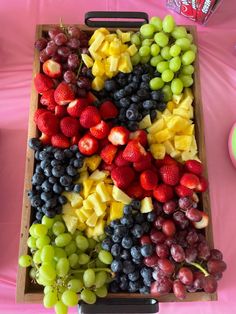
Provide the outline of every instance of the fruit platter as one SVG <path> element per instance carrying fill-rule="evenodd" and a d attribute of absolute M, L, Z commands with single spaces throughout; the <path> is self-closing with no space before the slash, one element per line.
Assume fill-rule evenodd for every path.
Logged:
<path fill-rule="evenodd" d="M 81 301 L 91 305 L 101 298 L 154 298 L 160 302 L 217 300 L 217 287 L 226 267 L 222 253 L 214 247 L 213 241 L 207 171 L 196 32 L 193 26 L 177 26 L 172 15 L 163 18 L 153 17 L 139 28 L 122 29 L 101 27 L 94 29 L 81 25 L 38 25 L 36 30 L 35 53 L 29 121 L 25 179 L 17 285 L 17 302 L 43 303 L 46 308 L 54 308 L 56 314 L 65 314 L 70 306 L 75 306 Z"/>

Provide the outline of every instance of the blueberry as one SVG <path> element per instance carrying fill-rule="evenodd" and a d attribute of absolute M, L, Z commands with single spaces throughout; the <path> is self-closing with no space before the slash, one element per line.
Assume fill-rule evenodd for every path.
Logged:
<path fill-rule="evenodd" d="M 48 176 L 48 181 L 52 184 L 58 183 L 57 182 L 57 178 L 53 177 L 55 176 L 50 176 L 49 178 Z"/>
<path fill-rule="evenodd" d="M 150 115 L 151 121 L 154 122 L 157 116 L 157 114 L 156 110 L 151 110 Z"/>
<path fill-rule="evenodd" d="M 55 177 L 59 178 L 61 177 L 65 174 L 65 170 L 63 166 L 57 165 L 59 166 L 54 166 L 52 169 L 52 175 Z"/>
<path fill-rule="evenodd" d="M 140 223 L 144 222 L 144 215 L 141 213 L 137 213 L 135 217 L 135 222 L 139 224 L 142 224 Z"/>
<path fill-rule="evenodd" d="M 145 89 L 141 89 L 137 91 L 137 95 L 142 99 L 140 100 L 145 100 L 149 99 L 150 95 L 150 92 Z"/>
<path fill-rule="evenodd" d="M 62 166 L 62 162 L 60 160 L 54 159 L 51 161 L 51 166 L 53 167 Z"/>
<path fill-rule="evenodd" d="M 46 159 L 45 159 L 41 161 L 40 164 L 40 165 L 43 170 L 49 166 L 51 166 L 51 164 L 50 160 Z"/>
<path fill-rule="evenodd" d="M 147 221 L 152 222 L 154 222 L 156 220 L 157 216 L 156 212 L 154 211 L 152 211 L 148 213 L 147 216 Z"/>
<path fill-rule="evenodd" d="M 120 220 L 118 219 L 114 219 L 116 220 L 111 221 L 110 225 L 112 228 L 116 228 L 119 224 L 120 226 Z"/>
<path fill-rule="evenodd" d="M 115 257 L 116 257 L 120 256 L 121 250 L 121 248 L 119 244 L 117 243 L 116 243 L 112 245 L 111 250 L 111 254 Z"/>
<path fill-rule="evenodd" d="M 143 278 L 143 282 L 145 286 L 150 287 L 151 287 L 152 280 L 149 278 Z"/>
<path fill-rule="evenodd" d="M 48 209 L 44 204 L 41 208 L 42 211 L 45 215 Z"/>
<path fill-rule="evenodd" d="M 51 199 L 53 195 L 52 194 L 51 192 L 43 192 L 43 194 L 42 192 L 40 196 L 42 200 L 46 202 L 47 201 Z"/>
<path fill-rule="evenodd" d="M 117 100 L 118 100 L 124 97 L 125 95 L 125 91 L 122 89 L 119 90 L 114 93 L 114 99 Z"/>
<path fill-rule="evenodd" d="M 65 149 L 64 152 L 64 156 L 69 159 L 73 157 L 74 156 L 73 152 L 69 149 Z"/>
<path fill-rule="evenodd" d="M 57 205 L 54 209 L 55 213 L 58 215 L 60 215 L 62 212 L 62 206 L 61 205 Z"/>
<path fill-rule="evenodd" d="M 166 103 L 162 102 L 159 102 L 157 106 L 157 110 L 161 111 L 162 113 L 166 108 Z"/>
<path fill-rule="evenodd" d="M 160 73 L 156 71 L 153 73 L 153 77 L 161 77 L 161 73 Z"/>
<path fill-rule="evenodd" d="M 149 90 L 150 89 L 149 84 L 150 83 L 144 82 L 143 82 L 140 84 L 140 88 L 143 89 Z"/>
<path fill-rule="evenodd" d="M 128 260 L 127 262 L 127 260 L 123 262 L 123 271 L 126 275 L 127 274 L 131 273 L 135 271 L 135 266 L 132 262 Z"/>
<path fill-rule="evenodd" d="M 101 245 L 102 249 L 103 249 L 110 252 L 112 246 L 112 242 L 110 238 L 106 237 L 108 238 L 106 238 L 103 240 Z"/>
<path fill-rule="evenodd" d="M 135 82 L 133 81 L 128 85 L 130 86 L 134 89 L 132 90 L 135 91 L 139 88 L 139 82 Z"/>
<path fill-rule="evenodd" d="M 129 107 L 130 103 L 130 99 L 128 98 L 121 98 L 119 101 L 119 105 L 122 107 L 126 108 Z"/>
<path fill-rule="evenodd" d="M 78 146 L 76 145 L 74 145 L 70 147 L 70 150 L 75 153 L 78 152 Z"/>
<path fill-rule="evenodd" d="M 39 173 L 35 173 L 32 178 L 32 184 L 35 185 L 41 185 L 43 183 L 44 179 L 45 178 L 43 174 Z"/>
<path fill-rule="evenodd" d="M 70 192 L 72 192 L 74 188 L 74 186 L 75 185 L 71 184 L 67 186 L 65 186 L 65 191 Z"/>
<path fill-rule="evenodd" d="M 35 224 L 39 224 L 40 222 L 40 221 L 36 219 L 36 220 L 33 221 L 32 225 Z"/>
<path fill-rule="evenodd" d="M 45 214 L 48 218 L 54 218 L 56 215 L 55 211 L 49 210 L 47 210 Z"/>
<path fill-rule="evenodd" d="M 33 196 L 37 195 L 35 191 L 31 190 L 30 189 L 27 193 L 28 197 L 31 199 Z"/>
<path fill-rule="evenodd" d="M 141 77 L 138 75 L 133 75 L 132 81 L 138 83 L 141 81 Z"/>
<path fill-rule="evenodd" d="M 128 278 L 130 281 L 134 281 L 133 282 L 138 280 L 139 278 L 139 272 L 138 271 L 134 271 L 134 272 L 128 274 Z"/>
<path fill-rule="evenodd" d="M 140 273 L 144 280 L 145 278 L 151 280 L 152 276 L 152 269 L 147 267 L 143 267 L 142 269 L 141 267 Z"/>
<path fill-rule="evenodd" d="M 133 87 L 129 85 L 127 85 L 127 87 L 126 85 L 124 89 L 126 94 L 127 95 L 133 94 L 132 93 L 133 91 Z"/>
<path fill-rule="evenodd" d="M 34 207 L 38 207 L 42 205 L 43 204 L 41 199 L 40 199 L 39 195 L 36 195 L 32 197 L 30 201 L 31 201 L 31 205 Z"/>
<path fill-rule="evenodd" d="M 142 77 L 142 81 L 145 82 L 149 82 L 152 78 L 153 77 L 149 74 L 143 74 Z"/>
<path fill-rule="evenodd" d="M 142 223 L 141 226 L 143 230 L 144 233 L 149 233 L 149 232 L 151 228 L 150 223 L 146 221 Z"/>
<path fill-rule="evenodd" d="M 58 198 L 58 200 L 59 204 L 63 205 L 67 203 L 67 199 L 64 195 L 60 195 Z"/>
<path fill-rule="evenodd" d="M 123 249 L 120 256 L 121 256 L 121 258 L 125 260 L 129 260 L 131 257 L 130 252 L 128 250 L 124 249 Z"/>
<path fill-rule="evenodd" d="M 42 213 L 38 211 L 36 214 L 36 219 L 40 221 L 41 221 L 42 217 L 43 217 L 43 213 Z"/>
<path fill-rule="evenodd" d="M 118 79 L 118 83 L 121 87 L 125 87 L 126 86 L 128 82 L 127 83 L 127 78 L 120 78 Z"/>
<path fill-rule="evenodd" d="M 138 123 L 134 121 L 129 121 L 128 124 L 128 129 L 131 131 L 136 131 L 138 128 Z"/>
<path fill-rule="evenodd" d="M 106 226 L 105 228 L 105 232 L 106 234 L 111 236 L 112 234 L 113 236 L 113 230 L 110 226 Z"/>
<path fill-rule="evenodd" d="M 82 191 L 82 184 L 75 184 L 73 190 L 75 193 L 78 193 Z"/>
<path fill-rule="evenodd" d="M 151 244 L 146 244 L 142 246 L 141 249 L 141 253 L 143 257 L 147 257 L 152 255 L 153 253 L 153 248 Z"/>
<path fill-rule="evenodd" d="M 57 183 L 56 182 L 53 186 L 53 192 L 57 194 L 61 194 L 63 191 L 63 189 L 61 185 Z"/>
<path fill-rule="evenodd" d="M 126 249 L 130 249 L 132 247 L 133 243 L 133 241 L 131 237 L 125 236 L 124 238 L 123 236 L 122 243 L 122 247 Z"/>
<path fill-rule="evenodd" d="M 66 175 L 65 175 L 61 177 L 60 178 L 60 182 L 62 186 L 66 187 L 70 186 L 72 182 L 72 178 L 70 176 Z"/>
<path fill-rule="evenodd" d="M 115 243 L 121 243 L 122 239 L 122 238 L 116 235 L 112 235 L 112 241 Z"/>
<path fill-rule="evenodd" d="M 47 201 L 46 201 L 45 205 L 49 208 L 54 208 L 57 204 L 57 199 L 58 198 L 54 197 L 52 198 Z"/>
<path fill-rule="evenodd" d="M 152 99 L 157 101 L 161 101 L 162 97 L 162 93 L 159 89 L 158 91 L 152 91 L 151 93 L 151 97 Z"/>
<path fill-rule="evenodd" d="M 132 247 L 130 253 L 131 251 L 131 255 L 134 259 L 138 259 L 141 257 L 140 248 L 138 246 L 134 246 Z"/>
<path fill-rule="evenodd" d="M 37 164 L 35 167 L 35 173 L 43 173 L 43 171 L 40 164 Z"/>
<path fill-rule="evenodd" d="M 44 170 L 44 174 L 48 177 L 50 177 L 52 174 L 52 170 L 51 166 L 47 166 Z"/>
<path fill-rule="evenodd" d="M 120 225 L 121 226 L 117 226 L 114 231 L 114 234 L 120 236 L 118 237 L 122 237 L 128 234 L 128 230 L 126 226 Z"/>
<path fill-rule="evenodd" d="M 45 147 L 44 150 L 49 153 L 50 153 L 50 155 L 51 157 L 53 152 L 54 154 L 55 148 L 52 146 L 49 145 Z"/>
<path fill-rule="evenodd" d="M 122 262 L 119 260 L 115 260 L 117 259 L 113 260 L 110 266 L 111 270 L 116 273 L 121 271 L 122 269 Z"/>
<path fill-rule="evenodd" d="M 141 265 L 143 261 L 143 258 L 141 257 L 137 259 L 134 258 L 132 259 L 133 263 L 137 265 Z"/>
<path fill-rule="evenodd" d="M 67 174 L 70 176 L 75 176 L 77 173 L 76 167 L 75 169 L 73 166 L 68 166 L 66 169 Z"/>
<path fill-rule="evenodd" d="M 105 90 L 109 92 L 112 92 L 117 90 L 117 84 L 115 80 L 106 80 L 104 86 Z"/>
<path fill-rule="evenodd" d="M 138 290 L 140 287 L 140 285 L 138 281 L 134 281 L 133 283 L 133 281 L 129 281 L 129 285 L 128 290 L 130 293 L 134 293 L 134 292 L 138 291 Z"/>
<path fill-rule="evenodd" d="M 132 200 L 131 204 L 130 204 L 134 209 L 139 210 L 141 206 L 141 202 L 138 200 Z"/>
<path fill-rule="evenodd" d="M 143 286 L 143 287 L 139 289 L 139 293 L 142 294 L 149 294 L 150 292 L 150 290 L 148 286 Z"/>
<path fill-rule="evenodd" d="M 84 160 L 84 156 L 79 152 L 76 153 L 76 158 L 79 160 Z"/>
<path fill-rule="evenodd" d="M 35 188 L 36 191 L 41 192 L 42 192 L 42 189 L 40 185 L 36 185 Z"/>
<path fill-rule="evenodd" d="M 43 191 L 46 192 L 50 192 L 52 189 L 52 184 L 49 184 L 51 183 L 47 180 L 45 180 L 42 184 L 41 186 Z"/>
<path fill-rule="evenodd" d="M 36 160 L 40 160 L 39 157 L 39 151 L 36 151 L 35 154 L 35 158 Z"/>
<path fill-rule="evenodd" d="M 138 117 L 139 112 L 136 110 L 138 109 L 130 108 L 128 110 L 127 108 L 126 115 L 127 119 L 131 121 L 136 121 Z"/>
<path fill-rule="evenodd" d="M 133 225 L 133 220 L 132 216 L 127 216 L 127 215 L 123 217 L 120 219 L 121 224 L 128 227 L 132 227 Z"/>
<path fill-rule="evenodd" d="M 63 161 L 61 160 L 64 160 L 65 156 L 63 151 L 58 149 L 54 154 L 55 159 Z"/>
<path fill-rule="evenodd" d="M 31 138 L 28 142 L 29 147 L 34 150 L 37 151 L 39 151 L 42 147 L 42 143 L 36 138 Z"/>
<path fill-rule="evenodd" d="M 81 168 L 83 165 L 83 160 L 81 159 L 75 159 L 73 162 L 73 166 L 76 168 Z"/>
<path fill-rule="evenodd" d="M 136 94 L 131 96 L 131 101 L 134 103 L 140 103 L 141 102 L 141 98 Z"/>
<path fill-rule="evenodd" d="M 122 275 L 121 277 L 120 275 L 120 283 L 119 285 L 121 290 L 124 291 L 128 289 L 128 279 L 126 275 Z"/>
<path fill-rule="evenodd" d="M 145 100 L 142 105 L 144 109 L 148 109 L 147 110 L 155 108 L 156 104 L 157 103 L 153 100 Z"/>
<path fill-rule="evenodd" d="M 131 215 L 132 213 L 132 206 L 128 205 L 126 205 L 123 207 L 123 211 L 124 215 Z"/>
<path fill-rule="evenodd" d="M 139 238 L 143 235 L 143 231 L 141 225 L 137 224 L 135 224 L 133 228 L 132 227 L 131 232 L 135 238 Z"/>
<path fill-rule="evenodd" d="M 109 286 L 110 291 L 111 293 L 115 293 L 119 292 L 119 288 L 118 284 L 114 281 L 112 281 Z"/>

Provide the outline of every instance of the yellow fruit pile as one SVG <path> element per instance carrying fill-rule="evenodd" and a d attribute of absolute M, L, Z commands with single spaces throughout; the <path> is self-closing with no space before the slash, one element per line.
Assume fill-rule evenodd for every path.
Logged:
<path fill-rule="evenodd" d="M 130 42 L 131 32 L 123 32 L 118 29 L 116 32 L 111 34 L 106 28 L 98 28 L 93 34 L 89 41 L 89 50 L 91 57 L 85 53 L 81 55 L 83 61 L 88 68 L 92 68 L 92 73 L 95 77 L 92 83 L 92 88 L 98 91 L 103 89 L 105 80 L 112 77 L 116 75 L 119 71 L 125 73 L 130 73 L 133 69 L 131 61 L 130 56 L 133 56 L 137 51 L 137 47 L 133 44 L 126 44 Z"/>
<path fill-rule="evenodd" d="M 148 133 L 148 141 L 150 146 L 150 150 L 155 159 L 163 159 L 166 153 L 181 162 L 191 159 L 199 160 L 197 156 L 197 145 L 195 137 L 193 118 L 193 108 L 192 104 L 193 100 L 193 95 L 191 89 L 186 88 L 183 94 L 178 96 L 174 96 L 172 101 L 168 102 L 167 107 L 163 113 L 157 111 L 157 119 L 152 123 L 149 115 L 144 117 L 144 119 L 140 122 L 139 127 L 142 129 L 146 129 Z"/>

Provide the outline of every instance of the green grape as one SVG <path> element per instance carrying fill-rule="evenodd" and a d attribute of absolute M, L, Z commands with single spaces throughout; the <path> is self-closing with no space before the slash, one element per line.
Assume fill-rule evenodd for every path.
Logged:
<path fill-rule="evenodd" d="M 181 51 L 180 45 L 179 47 L 177 44 L 173 44 L 175 45 L 172 45 L 169 52 L 172 57 L 175 57 L 179 55 Z"/>
<path fill-rule="evenodd" d="M 41 257 L 41 250 L 37 250 L 37 252 L 36 250 L 33 256 L 33 262 L 36 264 L 40 264 L 42 262 Z"/>
<path fill-rule="evenodd" d="M 44 295 L 43 302 L 43 304 L 45 308 L 50 308 L 52 307 L 57 303 L 58 299 L 57 300 L 57 295 L 56 291 L 51 291 Z"/>
<path fill-rule="evenodd" d="M 102 298 L 106 297 L 108 293 L 107 288 L 105 285 L 101 287 L 96 289 L 95 292 L 95 293 L 98 297 Z"/>
<path fill-rule="evenodd" d="M 58 261 L 60 258 L 67 257 L 66 253 L 64 249 L 58 247 L 54 247 L 54 257 L 55 261 Z"/>
<path fill-rule="evenodd" d="M 173 38 L 178 39 L 187 37 L 187 32 L 185 27 L 181 26 L 177 26 L 172 32 L 171 34 Z"/>
<path fill-rule="evenodd" d="M 183 86 L 186 87 L 190 87 L 193 83 L 193 78 L 189 75 L 179 75 L 179 77 L 183 83 Z"/>
<path fill-rule="evenodd" d="M 48 229 L 52 228 L 52 224 L 53 225 L 55 221 L 54 218 L 50 218 L 45 215 L 42 217 L 42 224 L 47 226 Z"/>
<path fill-rule="evenodd" d="M 79 300 L 79 296 L 72 290 L 65 290 L 62 295 L 61 298 L 62 302 L 67 306 L 72 307 L 77 305 Z"/>
<path fill-rule="evenodd" d="M 78 262 L 80 265 L 84 265 L 89 263 L 90 260 L 90 256 L 84 253 L 80 254 L 78 256 Z"/>
<path fill-rule="evenodd" d="M 31 265 L 32 261 L 32 257 L 28 255 L 22 255 L 19 257 L 19 261 L 18 261 L 20 266 L 23 267 L 29 267 Z"/>
<path fill-rule="evenodd" d="M 151 89 L 152 90 L 157 90 L 161 89 L 164 85 L 164 83 L 162 79 L 158 77 L 153 78 L 151 81 L 150 79 L 149 85 Z"/>
<path fill-rule="evenodd" d="M 169 61 L 169 66 L 170 70 L 172 70 L 174 72 L 180 71 L 179 70 L 181 67 L 181 60 L 179 56 L 177 56 L 173 58 Z"/>
<path fill-rule="evenodd" d="M 63 258 L 59 259 L 59 260 L 56 265 L 56 271 L 58 276 L 60 277 L 64 277 L 68 274 L 70 267 L 70 266 L 69 262 L 67 258 Z"/>
<path fill-rule="evenodd" d="M 175 43 L 179 46 L 180 46 L 180 47 L 182 51 L 186 51 L 186 50 L 190 49 L 190 44 L 191 44 L 189 40 L 190 39 L 184 38 L 179 38 L 181 39 L 177 39 Z"/>
<path fill-rule="evenodd" d="M 78 259 L 79 259 L 77 254 L 75 253 L 72 254 L 68 257 L 69 263 L 72 268 L 75 268 L 76 267 L 78 263 Z"/>
<path fill-rule="evenodd" d="M 196 55 L 197 51 L 197 46 L 195 44 L 192 44 L 191 43 L 190 48 Z"/>
<path fill-rule="evenodd" d="M 97 258 L 95 264 L 96 268 L 102 268 L 107 267 L 107 264 L 103 263 L 99 258 Z"/>
<path fill-rule="evenodd" d="M 169 69 L 168 69 L 163 72 L 161 77 L 164 82 L 168 82 L 172 81 L 172 80 L 174 77 L 174 73 Z"/>
<path fill-rule="evenodd" d="M 166 60 L 172 59 L 171 58 L 170 51 L 170 47 L 165 47 L 161 49 L 161 56 Z"/>
<path fill-rule="evenodd" d="M 141 57 L 138 52 L 137 54 L 136 52 L 136 54 L 130 57 L 132 65 L 134 65 L 134 66 L 140 63 Z"/>
<path fill-rule="evenodd" d="M 67 314 L 68 312 L 68 308 L 61 300 L 57 302 L 54 307 L 55 310 L 55 314 Z"/>
<path fill-rule="evenodd" d="M 151 56 L 149 55 L 150 56 L 142 57 L 141 58 L 140 63 L 143 64 L 145 64 L 149 62 Z"/>
<path fill-rule="evenodd" d="M 140 27 L 140 31 L 141 35 L 145 38 L 152 38 L 155 31 L 155 27 L 151 24 L 145 24 Z"/>
<path fill-rule="evenodd" d="M 169 41 L 169 37 L 164 33 L 162 32 L 158 32 L 160 33 L 156 33 L 154 37 L 155 42 L 161 47 L 163 47 L 167 46 Z"/>
<path fill-rule="evenodd" d="M 46 245 L 42 248 L 41 253 L 41 258 L 42 262 L 51 262 L 53 260 L 54 256 L 54 248 L 50 245 Z"/>
<path fill-rule="evenodd" d="M 183 85 L 182 81 L 178 78 L 175 78 L 171 83 L 171 89 L 173 93 L 173 94 L 177 95 L 181 94 L 181 93 L 183 89 Z"/>
<path fill-rule="evenodd" d="M 95 278 L 95 284 L 96 288 L 100 288 L 101 287 L 106 283 L 107 279 L 107 273 L 104 271 L 100 271 L 96 273 Z"/>
<path fill-rule="evenodd" d="M 142 57 L 146 57 L 150 55 L 150 47 L 148 46 L 143 46 L 139 48 L 139 55 Z"/>
<path fill-rule="evenodd" d="M 42 277 L 48 281 L 51 281 L 55 280 L 56 276 L 56 271 L 54 267 L 50 264 L 46 263 L 48 264 L 43 263 L 39 269 L 39 276 Z"/>
<path fill-rule="evenodd" d="M 75 241 L 71 241 L 67 246 L 64 247 L 66 248 L 64 248 L 67 255 L 68 256 L 76 252 L 77 248 L 76 243 Z"/>
<path fill-rule="evenodd" d="M 191 65 L 185 65 L 187 66 L 183 66 L 181 70 L 181 73 L 187 75 L 192 75 L 194 72 L 194 67 Z"/>
<path fill-rule="evenodd" d="M 149 22 L 150 24 L 154 26 L 156 32 L 157 31 L 162 31 L 162 22 L 161 18 L 157 17 L 152 17 Z"/>
<path fill-rule="evenodd" d="M 59 221 L 58 221 L 54 223 L 52 227 L 53 234 L 57 236 L 60 234 L 64 233 L 66 229 L 65 228 L 65 224 L 63 222 Z"/>
<path fill-rule="evenodd" d="M 47 226 L 42 224 L 34 224 L 35 228 L 34 231 L 35 237 L 38 237 L 36 238 L 44 236 L 47 234 L 48 230 Z"/>
<path fill-rule="evenodd" d="M 96 301 L 96 294 L 93 292 L 87 289 L 83 289 L 83 291 L 82 291 L 80 296 L 82 301 L 83 301 L 88 304 L 94 304 Z"/>
<path fill-rule="evenodd" d="M 88 249 L 89 245 L 88 239 L 81 235 L 78 235 L 76 238 L 76 244 L 78 248 L 82 251 L 86 251 Z"/>
<path fill-rule="evenodd" d="M 30 235 L 34 237 L 35 238 L 36 238 L 35 229 L 36 224 L 35 224 L 31 225 L 31 227 L 29 229 L 29 231 Z"/>
<path fill-rule="evenodd" d="M 83 281 L 78 279 L 72 279 L 68 282 L 67 287 L 70 290 L 72 290 L 77 293 L 81 291 L 83 287 Z"/>
<path fill-rule="evenodd" d="M 88 238 L 89 245 L 89 249 L 92 250 L 96 247 L 97 243 L 97 241 L 92 238 Z"/>
<path fill-rule="evenodd" d="M 102 263 L 103 261 L 103 263 L 108 265 L 112 263 L 113 258 L 110 252 L 103 250 L 101 250 L 98 255 L 98 259 L 99 258 Z"/>
<path fill-rule="evenodd" d="M 29 248 L 35 249 L 36 247 L 36 238 L 35 238 L 31 236 L 30 236 L 27 241 L 27 244 Z"/>
<path fill-rule="evenodd" d="M 165 70 L 169 69 L 169 62 L 165 61 L 160 62 L 158 63 L 156 68 L 159 73 L 163 73 Z"/>
<path fill-rule="evenodd" d="M 54 292 L 55 290 L 56 289 L 52 286 L 45 286 L 43 292 L 44 290 L 44 294 L 46 294 L 50 292 Z"/>
<path fill-rule="evenodd" d="M 161 55 L 157 55 L 159 56 L 152 57 L 150 61 L 150 64 L 154 67 L 156 67 L 158 64 L 159 63 L 162 61 L 163 61 L 163 59 Z"/>
<path fill-rule="evenodd" d="M 151 54 L 153 57 L 158 56 L 158 55 L 160 52 L 160 48 L 155 42 L 153 45 L 152 43 L 150 50 Z"/>
<path fill-rule="evenodd" d="M 49 236 L 45 235 L 43 236 L 39 236 L 41 237 L 37 238 L 36 243 L 36 245 L 38 249 L 42 249 L 45 245 L 49 244 L 51 240 L 50 240 Z"/>
<path fill-rule="evenodd" d="M 162 92 L 164 93 L 164 101 L 167 102 L 171 100 L 172 100 L 173 93 L 172 93 L 170 85 L 167 85 L 167 84 L 162 88 Z"/>
<path fill-rule="evenodd" d="M 193 35 L 189 33 L 188 33 L 186 37 L 187 37 L 192 44 L 193 41 Z"/>
<path fill-rule="evenodd" d="M 81 231 L 77 229 L 76 231 L 75 229 L 75 231 L 72 236 L 73 236 L 73 240 L 74 239 L 79 235 L 82 235 L 82 232 Z"/>
<path fill-rule="evenodd" d="M 173 31 L 175 27 L 175 23 L 174 18 L 170 15 L 166 15 L 164 19 L 163 20 L 162 24 L 163 30 L 164 32 L 169 33 L 173 32 Z"/>
<path fill-rule="evenodd" d="M 68 233 L 61 233 L 63 234 L 59 234 L 55 239 L 55 242 L 56 246 L 61 247 L 63 247 L 67 245 L 71 242 L 72 238 L 72 236 Z"/>
<path fill-rule="evenodd" d="M 190 65 L 195 59 L 196 55 L 193 51 L 189 50 L 185 52 L 182 56 L 182 61 L 183 65 Z"/>
<path fill-rule="evenodd" d="M 144 39 L 142 42 L 142 46 L 151 46 L 153 42 L 153 39 Z"/>
<path fill-rule="evenodd" d="M 85 271 L 83 275 L 83 280 L 85 287 L 89 287 L 88 288 L 92 287 L 95 283 L 95 273 L 93 269 L 89 269 L 85 270 Z"/>
<path fill-rule="evenodd" d="M 63 221 L 62 216 L 63 215 L 56 215 L 54 218 L 55 223 L 57 221 Z"/>
<path fill-rule="evenodd" d="M 137 45 L 135 46 L 140 46 L 141 45 L 141 41 L 140 37 L 138 33 L 135 33 L 131 35 L 131 43 Z"/>
<path fill-rule="evenodd" d="M 31 268 L 29 274 L 29 276 L 33 279 L 37 278 L 36 277 L 36 269 L 35 268 Z"/>

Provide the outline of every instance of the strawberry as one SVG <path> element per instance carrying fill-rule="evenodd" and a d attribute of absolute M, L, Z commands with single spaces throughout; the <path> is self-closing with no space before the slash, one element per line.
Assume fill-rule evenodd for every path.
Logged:
<path fill-rule="evenodd" d="M 117 152 L 117 147 L 112 144 L 109 144 L 102 148 L 102 149 L 100 153 L 100 156 L 105 163 L 111 165 L 114 159 Z"/>
<path fill-rule="evenodd" d="M 190 189 L 184 186 L 180 185 L 179 185 L 175 187 L 175 193 L 180 197 L 188 197 L 186 196 L 192 197 L 193 193 L 193 190 Z"/>
<path fill-rule="evenodd" d="M 72 117 L 64 117 L 60 122 L 60 127 L 61 131 L 64 135 L 68 137 L 72 137 L 78 135 L 79 125 L 79 121 L 76 119 Z"/>
<path fill-rule="evenodd" d="M 108 101 L 103 102 L 100 107 L 99 110 L 101 116 L 103 120 L 109 119 L 116 118 L 119 112 L 117 108 L 114 103 L 108 100 Z"/>
<path fill-rule="evenodd" d="M 143 130 L 138 130 L 134 132 L 131 132 L 129 138 L 133 140 L 134 139 L 138 141 L 142 146 L 146 147 L 147 143 L 148 143 L 147 140 L 147 133 Z"/>
<path fill-rule="evenodd" d="M 67 111 L 69 115 L 76 118 L 80 117 L 80 116 L 82 112 L 89 104 L 88 100 L 85 98 L 78 98 L 69 103 L 68 108 L 67 106 Z"/>
<path fill-rule="evenodd" d="M 184 173 L 184 175 L 182 176 L 180 180 L 180 184 L 190 189 L 195 189 L 200 183 L 199 178 L 195 175 L 191 173 Z"/>
<path fill-rule="evenodd" d="M 106 122 L 102 120 L 100 123 L 95 126 L 91 128 L 90 129 L 91 134 L 95 137 L 95 138 L 100 139 L 106 138 L 109 133 L 109 129 L 110 130 L 109 126 Z"/>
<path fill-rule="evenodd" d="M 48 76 L 52 78 L 57 78 L 61 76 L 62 72 L 62 65 L 57 62 L 51 59 L 48 60 L 43 63 L 43 64 L 42 68 L 44 73 Z"/>
<path fill-rule="evenodd" d="M 74 136 L 70 139 L 71 145 L 72 146 L 73 145 L 77 145 L 80 139 L 80 137 L 81 136 L 78 135 Z"/>
<path fill-rule="evenodd" d="M 57 117 L 52 113 L 48 111 L 47 112 L 40 114 L 37 120 L 37 125 L 40 131 L 45 134 L 51 136 L 57 134 L 59 130 L 59 121 Z"/>
<path fill-rule="evenodd" d="M 159 168 L 165 165 L 178 165 L 178 162 L 170 156 L 166 154 L 164 158 L 165 159 L 159 159 L 155 161 L 155 164 L 157 168 Z"/>
<path fill-rule="evenodd" d="M 100 170 L 105 170 L 111 172 L 116 166 L 113 164 L 108 164 L 103 161 L 101 164 L 100 168 L 102 169 Z"/>
<path fill-rule="evenodd" d="M 139 142 L 135 140 L 130 140 L 132 141 L 129 141 L 125 148 L 123 152 L 123 158 L 128 161 L 133 162 L 139 162 L 143 160 L 143 159 L 147 154 L 146 150 L 144 148 Z"/>
<path fill-rule="evenodd" d="M 90 105 L 92 105 L 98 101 L 98 99 L 90 90 L 87 94 L 87 100 Z"/>
<path fill-rule="evenodd" d="M 144 190 L 152 190 L 156 187 L 158 182 L 158 178 L 156 173 L 150 170 L 146 170 L 142 172 L 140 176 L 140 181 L 141 185 Z"/>
<path fill-rule="evenodd" d="M 166 184 L 174 186 L 178 184 L 180 178 L 179 173 L 179 167 L 173 164 L 171 165 L 165 165 L 160 168 L 159 171 L 161 175 L 162 181 Z"/>
<path fill-rule="evenodd" d="M 57 87 L 54 93 L 54 98 L 57 104 L 60 105 L 65 105 L 69 103 L 75 99 L 74 92 L 70 86 L 65 82 L 61 82 Z"/>
<path fill-rule="evenodd" d="M 79 141 L 78 146 L 81 153 L 85 155 L 90 156 L 96 153 L 99 147 L 97 139 L 95 139 L 92 135 L 88 134 L 85 134 Z"/>
<path fill-rule="evenodd" d="M 52 146 L 60 148 L 66 148 L 70 147 L 70 143 L 68 138 L 62 134 L 55 134 L 57 135 L 53 135 L 51 139 Z"/>
<path fill-rule="evenodd" d="M 54 99 L 54 89 L 50 89 L 50 90 L 45 91 L 42 95 L 40 99 L 40 103 L 45 106 L 47 106 L 48 110 L 50 110 L 54 111 L 57 104 Z"/>
<path fill-rule="evenodd" d="M 143 197 L 143 189 L 138 181 L 134 181 L 126 190 L 127 191 L 125 191 L 128 196 L 132 198 L 141 200 Z"/>
<path fill-rule="evenodd" d="M 41 73 L 36 74 L 36 75 L 34 79 L 34 83 L 36 91 L 41 94 L 46 91 L 53 88 L 54 86 L 53 80 L 47 76 Z"/>
<path fill-rule="evenodd" d="M 97 108 L 93 106 L 87 106 L 82 112 L 80 118 L 80 123 L 82 127 L 86 128 L 90 128 L 95 126 L 100 123 L 101 119 L 101 117 Z"/>
<path fill-rule="evenodd" d="M 153 190 L 143 190 L 143 198 L 148 197 L 152 197 L 153 195 Z"/>
<path fill-rule="evenodd" d="M 42 113 L 48 112 L 48 110 L 44 109 L 37 109 L 34 114 L 34 118 L 33 119 L 36 124 L 39 122 L 37 122 L 39 117 Z"/>
<path fill-rule="evenodd" d="M 39 138 L 40 141 L 45 145 L 50 145 L 51 143 L 51 136 L 45 135 L 47 134 L 42 133 L 40 137 Z"/>
<path fill-rule="evenodd" d="M 118 166 L 126 166 L 130 165 L 130 162 L 126 161 L 123 157 L 123 151 L 121 150 L 119 151 L 118 152 L 114 160 L 115 165 Z"/>
<path fill-rule="evenodd" d="M 205 178 L 201 176 L 200 178 L 199 176 L 199 181 L 201 182 L 197 185 L 196 190 L 196 191 L 201 192 L 205 192 L 207 190 L 208 186 L 208 182 Z"/>
<path fill-rule="evenodd" d="M 60 118 L 67 116 L 67 110 L 66 106 L 64 106 L 56 105 L 55 110 L 55 115 Z"/>
<path fill-rule="evenodd" d="M 171 186 L 164 184 L 160 184 L 154 189 L 153 194 L 154 198 L 158 201 L 162 203 L 164 203 L 174 198 L 173 188 Z"/>
<path fill-rule="evenodd" d="M 202 163 L 199 162 L 195 160 L 189 160 L 185 162 L 185 168 L 187 172 L 190 172 L 199 176 L 201 175 L 203 171 L 203 167 Z"/>
<path fill-rule="evenodd" d="M 129 166 L 121 166 L 123 167 L 118 167 L 114 168 L 111 172 L 111 177 L 117 187 L 121 189 L 126 189 L 131 183 L 134 180 L 135 174 L 134 170 Z"/>
<path fill-rule="evenodd" d="M 100 149 L 101 149 L 110 144 L 109 140 L 106 138 L 103 139 L 99 141 L 99 145 Z"/>
<path fill-rule="evenodd" d="M 111 129 L 109 134 L 108 136 L 108 140 L 114 145 L 124 145 L 128 142 L 129 136 L 129 130 L 122 126 L 116 126 Z"/>
<path fill-rule="evenodd" d="M 151 161 L 152 163 L 153 158 L 150 152 L 147 152 L 146 156 L 140 161 L 138 162 L 133 163 L 133 165 L 134 169 L 138 172 L 142 172 L 143 171 L 151 168 L 152 164 Z"/>

